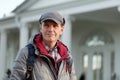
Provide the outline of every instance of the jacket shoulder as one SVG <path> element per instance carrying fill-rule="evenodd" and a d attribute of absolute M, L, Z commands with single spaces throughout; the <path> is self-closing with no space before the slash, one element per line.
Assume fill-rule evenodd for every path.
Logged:
<path fill-rule="evenodd" d="M 19 60 L 23 59 L 23 60 L 27 59 L 28 53 L 28 48 L 26 47 L 22 48 L 18 51 L 16 58 L 16 60 Z"/>

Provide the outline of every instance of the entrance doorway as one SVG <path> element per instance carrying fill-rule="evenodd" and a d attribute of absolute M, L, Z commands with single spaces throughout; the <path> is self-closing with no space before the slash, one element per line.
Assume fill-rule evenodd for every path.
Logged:
<path fill-rule="evenodd" d="M 84 39 L 84 43 L 83 43 L 84 45 L 80 47 L 80 51 L 82 52 L 81 56 L 82 54 L 82 68 L 86 76 L 86 80 L 111 80 L 111 76 L 113 72 L 114 74 L 114 58 L 115 54 L 113 48 L 113 40 L 111 36 L 109 34 L 102 31 L 94 31 L 93 33 L 86 37 L 86 39 Z"/>
<path fill-rule="evenodd" d="M 83 65 L 82 65 L 84 72 L 85 70 L 86 76 L 86 80 L 111 80 L 111 76 L 114 71 L 114 55 L 115 55 L 113 51 L 112 52 L 112 47 L 109 47 L 109 49 L 104 47 L 100 47 L 96 48 L 95 47 L 93 48 L 88 48 L 86 49 L 88 50 L 84 49 L 82 49 L 82 51 L 84 50 L 83 59 L 82 59 L 83 61 Z"/>

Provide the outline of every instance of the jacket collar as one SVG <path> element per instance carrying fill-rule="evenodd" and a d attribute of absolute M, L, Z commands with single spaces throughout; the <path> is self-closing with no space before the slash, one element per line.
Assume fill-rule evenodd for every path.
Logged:
<path fill-rule="evenodd" d="M 34 38 L 34 43 L 36 47 L 37 47 L 40 53 L 39 54 L 45 55 L 51 57 L 51 56 L 47 51 L 44 46 L 42 42 L 42 34 L 37 34 Z M 67 50 L 68 50 L 66 46 L 61 42 L 58 40 L 57 42 L 57 46 L 56 44 L 58 51 L 58 52 L 61 57 L 61 59 L 60 60 L 65 58 L 69 55 Z"/>

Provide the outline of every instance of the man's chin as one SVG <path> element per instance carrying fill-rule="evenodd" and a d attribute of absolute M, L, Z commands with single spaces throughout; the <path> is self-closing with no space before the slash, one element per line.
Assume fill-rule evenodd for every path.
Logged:
<path fill-rule="evenodd" d="M 55 42 L 57 40 L 51 39 L 47 39 L 48 42 Z"/>

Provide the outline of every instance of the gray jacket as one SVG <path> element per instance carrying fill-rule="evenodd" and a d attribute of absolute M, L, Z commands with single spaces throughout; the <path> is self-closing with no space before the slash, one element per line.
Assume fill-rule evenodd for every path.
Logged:
<path fill-rule="evenodd" d="M 51 61 L 48 57 L 44 55 L 40 55 L 40 57 L 43 57 L 49 61 L 49 66 L 43 59 L 42 61 L 42 65 L 40 65 L 40 63 L 39 59 L 36 59 L 36 62 L 34 64 L 33 73 L 32 77 L 33 75 L 33 80 L 55 80 L 55 77 L 57 77 L 57 80 L 77 80 L 76 77 L 74 67 L 74 62 L 72 66 L 71 74 L 68 73 L 70 72 L 66 72 L 66 63 L 63 59 L 59 68 L 59 70 L 58 74 L 57 76 L 54 70 L 54 68 Z M 24 80 L 26 71 L 26 60 L 28 57 L 28 49 L 29 48 L 25 47 L 24 48 L 20 50 L 16 58 L 13 66 L 12 73 L 10 79 L 11 80 Z M 38 51 L 35 47 L 35 54 L 38 55 Z"/>

